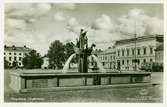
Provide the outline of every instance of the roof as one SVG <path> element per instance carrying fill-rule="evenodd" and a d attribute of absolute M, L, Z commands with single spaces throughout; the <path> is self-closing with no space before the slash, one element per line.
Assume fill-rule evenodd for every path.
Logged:
<path fill-rule="evenodd" d="M 96 55 L 100 53 L 101 52 L 103 51 L 99 50 L 95 50 L 91 52 L 93 53 L 91 54 L 95 54 Z"/>
<path fill-rule="evenodd" d="M 5 44 L 4 50 L 9 51 L 28 51 L 33 50 L 25 46 L 23 47 L 19 47 L 12 45 L 14 46 L 6 46 Z"/>
<path fill-rule="evenodd" d="M 163 47 L 164 49 L 163 44 L 159 45 L 155 50 L 156 51 L 163 51 Z"/>
<path fill-rule="evenodd" d="M 106 54 L 115 53 L 115 48 L 110 48 L 108 49 L 107 49 L 99 53 L 100 54 Z"/>
<path fill-rule="evenodd" d="M 163 35 L 148 35 L 146 36 L 141 36 L 136 38 L 132 38 L 120 40 L 116 41 L 115 45 L 125 44 L 130 42 L 141 41 L 145 40 L 156 39 L 158 41 L 163 42 Z"/>

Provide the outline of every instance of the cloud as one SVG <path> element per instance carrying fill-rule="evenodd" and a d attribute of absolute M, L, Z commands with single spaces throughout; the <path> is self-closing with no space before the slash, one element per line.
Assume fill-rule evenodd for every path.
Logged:
<path fill-rule="evenodd" d="M 25 20 L 17 19 L 15 19 L 7 18 L 5 22 L 6 25 L 4 26 L 7 27 L 9 30 L 10 28 L 13 29 L 11 28 L 17 29 L 21 29 L 22 30 L 26 29 L 26 24 Z"/>
<path fill-rule="evenodd" d="M 107 15 L 104 14 L 99 17 L 92 23 L 91 27 L 87 26 L 84 26 L 79 23 L 76 18 L 73 18 L 69 19 L 68 24 L 68 29 L 71 31 L 77 33 L 75 34 L 79 34 L 81 28 L 85 29 L 87 32 L 88 30 L 87 34 L 90 43 L 97 43 L 98 45 L 105 44 L 112 44 L 117 40 L 131 38 L 134 34 L 136 31 L 137 35 L 138 36 L 142 36 L 154 34 L 162 34 L 163 32 L 163 21 L 160 19 L 156 17 L 152 17 L 147 15 L 143 10 L 139 9 L 133 9 L 126 12 L 128 13 L 116 19 L 116 21 L 114 21 L 109 17 L 111 16 Z"/>
<path fill-rule="evenodd" d="M 67 23 L 67 28 L 68 30 L 77 34 L 79 34 L 81 29 L 88 29 L 88 27 L 82 25 L 78 22 L 76 18 L 73 17 L 69 19 Z"/>
<path fill-rule="evenodd" d="M 20 19 L 35 18 L 39 17 L 46 14 L 50 11 L 51 7 L 51 4 L 45 3 L 37 3 L 39 4 L 34 3 L 30 3 L 28 4 L 6 4 L 5 8 L 5 12 L 7 16 L 7 17 Z"/>
<path fill-rule="evenodd" d="M 118 19 L 119 26 L 118 24 L 117 31 L 118 31 L 125 35 L 131 35 L 135 33 L 135 31 L 137 35 L 140 36 L 155 34 L 163 34 L 163 21 L 161 19 L 154 17 L 153 17 L 146 15 L 144 11 L 140 9 L 133 9 L 129 11 L 128 14 L 123 16 Z"/>
<path fill-rule="evenodd" d="M 110 16 L 103 14 L 103 15 L 100 16 L 102 17 L 97 18 L 95 21 L 94 23 L 93 21 L 92 28 L 96 30 L 101 30 L 110 31 L 114 30 L 115 27 L 113 26 L 115 26 L 113 22 L 110 17 Z"/>
<path fill-rule="evenodd" d="M 27 3 L 29 4 L 22 3 L 18 3 L 10 4 L 12 3 L 8 3 L 6 4 L 5 5 L 5 29 L 8 29 L 5 31 L 10 31 L 9 29 L 13 30 L 16 29 L 22 30 L 26 30 L 27 25 L 30 23 L 36 22 L 38 18 L 40 18 L 42 16 L 47 14 L 51 9 L 51 4 L 45 3 Z"/>
<path fill-rule="evenodd" d="M 58 21 L 64 21 L 66 18 L 62 12 L 56 12 L 54 15 L 54 19 Z"/>

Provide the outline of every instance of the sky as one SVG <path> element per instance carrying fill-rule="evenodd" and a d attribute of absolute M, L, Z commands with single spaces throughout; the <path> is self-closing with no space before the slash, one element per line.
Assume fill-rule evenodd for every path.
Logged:
<path fill-rule="evenodd" d="M 69 3 L 63 4 L 57 3 L 5 3 L 5 38 L 4 43 L 7 45 L 12 45 L 21 46 L 25 45 L 28 47 L 35 49 L 42 55 L 46 55 L 49 48 L 50 43 L 55 40 L 59 40 L 64 43 L 71 42 L 75 42 L 79 35 L 80 29 L 83 29 L 87 31 L 87 35 L 89 44 L 95 43 L 97 49 L 105 49 L 112 46 L 116 40 L 130 38 L 134 37 L 134 33 L 136 32 L 137 36 L 142 36 L 156 34 L 163 34 L 163 4 L 111 4 L 113 3 L 103 4 L 102 3 L 96 4 L 92 3 L 90 4 L 86 3 L 78 4 Z"/>

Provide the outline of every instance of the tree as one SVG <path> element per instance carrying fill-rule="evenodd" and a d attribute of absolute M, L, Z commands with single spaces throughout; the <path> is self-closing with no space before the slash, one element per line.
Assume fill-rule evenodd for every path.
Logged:
<path fill-rule="evenodd" d="M 8 61 L 4 59 L 4 68 L 10 68 L 9 63 Z"/>
<path fill-rule="evenodd" d="M 31 50 L 28 54 L 27 53 L 23 59 L 23 62 L 24 68 L 30 69 L 41 68 L 41 66 L 43 62 L 43 61 L 39 53 L 36 52 L 36 50 Z"/>
<path fill-rule="evenodd" d="M 66 61 L 74 52 L 75 54 L 74 49 L 74 44 L 71 42 L 69 42 L 64 45 L 65 49 L 65 53 Z"/>
<path fill-rule="evenodd" d="M 63 63 L 65 62 L 65 49 L 63 45 L 59 40 L 54 40 L 56 41 L 52 42 L 49 48 L 47 55 L 49 58 L 50 67 L 54 68 L 57 67 L 59 69 L 63 67 Z"/>

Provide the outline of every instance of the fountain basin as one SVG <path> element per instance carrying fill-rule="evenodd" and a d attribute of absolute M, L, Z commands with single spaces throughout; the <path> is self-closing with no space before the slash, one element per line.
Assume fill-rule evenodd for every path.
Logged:
<path fill-rule="evenodd" d="M 10 77 L 11 75 L 11 79 L 10 86 L 14 91 L 19 92 L 26 92 L 32 90 L 45 90 L 67 87 L 84 87 L 103 86 L 109 86 L 118 84 L 122 85 L 131 84 L 135 84 L 150 83 L 151 77 L 151 73 L 147 72 L 142 72 L 124 73 L 115 73 L 111 72 L 101 73 L 65 73 L 47 72 L 11 72 Z"/>

